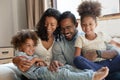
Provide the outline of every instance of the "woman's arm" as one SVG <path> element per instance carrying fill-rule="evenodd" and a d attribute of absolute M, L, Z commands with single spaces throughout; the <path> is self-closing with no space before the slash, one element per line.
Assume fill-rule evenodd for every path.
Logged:
<path fill-rule="evenodd" d="M 23 56 L 16 56 L 18 57 L 14 57 L 13 60 L 12 60 L 15 65 L 22 71 L 26 71 L 30 68 L 32 64 L 31 61 L 30 61 L 24 58 L 27 58 Z"/>

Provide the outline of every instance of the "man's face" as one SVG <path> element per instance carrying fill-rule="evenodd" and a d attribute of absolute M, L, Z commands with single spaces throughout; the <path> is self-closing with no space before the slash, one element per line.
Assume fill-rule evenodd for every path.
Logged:
<path fill-rule="evenodd" d="M 77 24 L 74 24 L 70 18 L 65 18 L 67 19 L 64 19 L 60 22 L 61 30 L 63 34 L 67 40 L 72 40 L 76 32 L 76 28 Z"/>

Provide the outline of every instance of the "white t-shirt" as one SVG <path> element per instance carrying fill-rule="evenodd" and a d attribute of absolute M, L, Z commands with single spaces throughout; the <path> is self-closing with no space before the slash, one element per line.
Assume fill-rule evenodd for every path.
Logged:
<path fill-rule="evenodd" d="M 112 38 L 111 37 L 107 35 L 102 33 L 103 32 L 99 32 L 95 34 L 97 34 L 97 37 L 93 40 L 89 40 L 85 38 L 85 35 L 82 35 L 77 38 L 75 43 L 75 47 L 78 47 L 82 49 L 82 53 L 84 54 L 86 50 L 106 50 L 106 46 L 105 42 L 109 43 L 110 42 Z"/>

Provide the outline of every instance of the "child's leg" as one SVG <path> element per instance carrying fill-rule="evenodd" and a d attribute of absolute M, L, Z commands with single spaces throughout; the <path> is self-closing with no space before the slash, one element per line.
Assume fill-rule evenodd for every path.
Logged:
<path fill-rule="evenodd" d="M 102 68 L 95 72 L 94 77 L 93 75 L 93 80 L 102 80 L 108 75 L 109 71 L 110 70 L 106 67 L 102 67 Z"/>
<path fill-rule="evenodd" d="M 109 68 L 110 72 L 111 73 L 120 71 L 120 55 L 116 56 L 115 58 L 106 60 L 99 62 L 97 63 L 104 66 L 107 66 Z"/>
<path fill-rule="evenodd" d="M 75 57 L 74 62 L 75 66 L 80 69 L 91 69 L 95 71 L 101 68 L 102 66 L 89 60 L 88 60 L 85 58 L 81 56 L 77 56 L 79 57 Z"/>
<path fill-rule="evenodd" d="M 94 73 L 92 70 L 82 71 L 81 69 L 81 72 L 76 71 L 78 72 L 73 72 L 68 69 L 64 69 L 60 70 L 59 74 L 60 72 L 59 77 L 57 80 L 92 80 Z"/>
<path fill-rule="evenodd" d="M 68 65 L 67 68 L 67 69 L 64 67 L 60 69 L 56 72 L 52 72 L 50 71 L 45 67 L 39 68 L 36 72 L 35 70 L 36 76 L 39 78 L 37 79 L 50 80 L 100 80 L 104 79 L 107 75 L 108 73 L 108 69 L 107 68 L 103 68 L 96 72 L 94 72 L 91 70 L 78 70 L 77 72 L 76 72 L 69 71 L 74 69 L 68 69 Z M 69 68 L 71 68 L 70 66 Z M 79 74 L 78 72 L 79 71 Z"/>
<path fill-rule="evenodd" d="M 62 66 L 58 69 L 66 68 L 64 69 L 68 69 L 72 72 L 78 72 L 78 73 L 83 71 L 84 73 L 84 70 L 81 70 L 77 68 L 74 66 L 69 65 L 66 65 Z"/>
<path fill-rule="evenodd" d="M 72 72 L 77 72 L 75 73 L 83 72 L 92 71 L 94 70 L 86 69 L 82 70 L 77 68 L 74 66 L 69 65 L 65 65 L 61 67 L 58 69 L 66 68 L 64 69 L 68 69 Z"/>
<path fill-rule="evenodd" d="M 103 67 L 99 70 L 95 72 L 94 72 L 90 70 L 89 70 L 85 69 L 87 70 L 82 70 L 76 69 L 76 68 L 71 66 L 67 66 L 67 67 L 66 69 L 64 65 L 64 68 L 62 68 L 58 71 L 60 71 L 60 76 L 62 77 L 58 77 L 62 80 L 101 80 L 105 78 L 108 74 L 109 70 L 107 67 Z"/>
<path fill-rule="evenodd" d="M 74 66 L 72 69 L 72 66 L 66 66 L 59 68 L 60 69 L 56 72 L 52 72 L 47 69 L 48 68 L 43 67 L 36 71 L 35 72 L 38 78 L 38 79 L 45 80 L 92 80 L 94 73 L 92 70 L 80 70 L 76 69 L 76 73 L 74 70 Z"/>

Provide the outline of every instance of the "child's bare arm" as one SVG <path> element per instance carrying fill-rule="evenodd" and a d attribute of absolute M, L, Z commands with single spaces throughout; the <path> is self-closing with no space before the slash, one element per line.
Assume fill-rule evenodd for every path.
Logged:
<path fill-rule="evenodd" d="M 111 44 L 120 48 L 120 43 L 116 41 L 112 40 L 111 40 L 110 44 Z"/>
<path fill-rule="evenodd" d="M 34 58 L 30 61 L 32 61 L 32 63 L 37 65 L 38 66 L 47 66 L 47 65 L 42 59 L 38 58 Z"/>
<path fill-rule="evenodd" d="M 74 56 L 77 57 L 75 56 L 80 56 L 81 54 L 81 48 L 76 47 L 75 50 Z"/>

